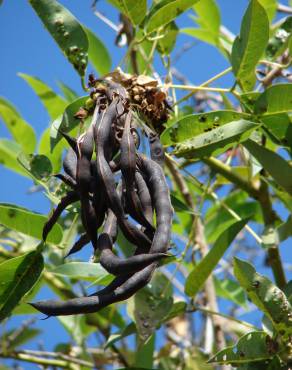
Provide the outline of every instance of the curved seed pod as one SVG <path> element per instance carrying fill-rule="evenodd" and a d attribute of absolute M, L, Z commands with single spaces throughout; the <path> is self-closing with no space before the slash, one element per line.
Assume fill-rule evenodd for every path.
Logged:
<path fill-rule="evenodd" d="M 171 234 L 171 229 L 173 213 L 173 210 L 170 199 L 169 191 L 162 168 L 156 162 L 141 155 L 138 155 L 138 164 L 144 175 L 145 173 L 145 179 L 151 194 L 153 204 L 156 214 L 156 220 L 157 226 L 150 251 L 150 253 L 166 253 L 169 245 Z"/>
<path fill-rule="evenodd" d="M 67 152 L 64 158 L 63 163 L 63 168 L 66 174 L 70 176 L 72 179 L 76 179 L 76 173 L 77 161 L 77 157 L 75 151 L 70 147 Z"/>
<path fill-rule="evenodd" d="M 77 156 L 77 140 L 66 133 L 60 130 L 59 131 L 61 134 L 65 139 L 72 149 Z"/>
<path fill-rule="evenodd" d="M 151 159 L 157 163 L 162 167 L 164 166 L 165 158 L 164 150 L 163 146 L 160 141 L 159 136 L 158 134 L 154 134 L 152 131 L 150 134 L 149 132 L 149 139 L 150 151 Z"/>
<path fill-rule="evenodd" d="M 148 250 L 151 246 L 151 242 L 147 236 L 127 220 L 122 205 L 120 198 L 117 193 L 115 185 L 115 180 L 104 154 L 104 146 L 110 136 L 111 124 L 116 118 L 116 114 L 117 98 L 110 105 L 106 113 L 99 119 L 99 123 L 95 126 L 94 137 L 96 148 L 96 154 L 97 172 L 105 191 L 108 204 L 117 217 L 120 228 L 129 241 L 136 245 L 143 247 Z"/>
<path fill-rule="evenodd" d="M 81 210 L 81 217 L 84 228 L 92 243 L 95 250 L 97 247 L 97 220 L 94 208 L 92 204 L 89 199 L 89 195 L 91 184 L 91 159 L 93 152 L 93 126 L 91 125 L 87 132 L 86 132 L 78 139 L 77 144 L 78 152 L 77 167 L 76 180 L 80 196 Z M 95 110 L 93 119 L 96 119 L 97 111 L 97 107 Z"/>
<path fill-rule="evenodd" d="M 152 224 L 153 220 L 153 215 L 152 202 L 149 190 L 145 181 L 141 173 L 137 170 L 135 173 L 135 181 L 137 188 L 137 193 L 140 200 L 143 212 L 148 221 Z"/>
<path fill-rule="evenodd" d="M 143 213 L 143 211 L 140 200 L 137 194 L 135 187 L 136 158 L 136 148 L 135 144 L 134 139 L 131 133 L 131 114 L 130 111 L 127 115 L 124 129 L 120 145 L 121 149 L 121 170 L 125 184 L 126 190 L 126 198 L 128 206 L 129 213 L 135 220 L 148 229 L 154 231 L 154 227 L 148 220 Z"/>
<path fill-rule="evenodd" d="M 70 250 L 64 257 L 65 258 L 72 254 L 77 252 L 83 248 L 84 246 L 90 242 L 90 240 L 86 233 L 85 233 L 81 235 L 79 239 L 75 242 L 73 246 Z"/>
<path fill-rule="evenodd" d="M 48 220 L 45 224 L 43 228 L 43 232 L 42 235 L 44 242 L 46 239 L 48 234 L 53 227 L 59 217 L 65 208 L 69 205 L 75 202 L 79 199 L 79 194 L 75 191 L 69 191 L 67 195 L 63 197 L 58 205 L 51 215 Z"/>
<path fill-rule="evenodd" d="M 110 291 L 106 288 L 92 296 L 71 299 L 67 301 L 46 300 L 33 303 L 29 303 L 36 309 L 48 316 L 69 315 L 85 313 L 93 313 L 113 303 L 124 300 L 130 297 L 149 282 L 158 263 L 152 263 L 152 264 L 137 272 L 131 276 L 121 277 L 116 278 L 112 284 L 112 288 L 118 284 L 120 284 L 114 290 Z"/>

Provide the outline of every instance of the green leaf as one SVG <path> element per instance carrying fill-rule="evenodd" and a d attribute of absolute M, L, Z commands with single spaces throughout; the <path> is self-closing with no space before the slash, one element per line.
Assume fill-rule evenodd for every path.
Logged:
<path fill-rule="evenodd" d="M 68 132 L 75 128 L 79 123 L 80 125 L 80 120 L 73 116 L 78 112 L 79 108 L 83 106 L 88 98 L 88 96 L 80 97 L 71 103 L 66 107 L 62 117 L 58 117 L 52 124 L 51 131 L 51 150 L 53 150 L 58 143 L 62 139 L 62 135 L 57 131 L 60 130 L 64 132 Z"/>
<path fill-rule="evenodd" d="M 291 39 L 292 27 L 292 17 L 290 16 L 285 19 L 275 31 L 273 35 L 270 39 L 267 46 L 266 50 L 266 54 L 269 59 L 274 59 L 283 54 L 292 38 Z"/>
<path fill-rule="evenodd" d="M 43 227 L 47 220 L 47 216 L 42 215 L 28 210 L 24 208 L 9 204 L 0 203 L 0 222 L 7 227 L 17 231 L 36 238 L 42 241 L 42 231 Z M 48 243 L 59 244 L 62 239 L 62 230 L 59 224 L 55 224 L 48 236 L 47 241 Z"/>
<path fill-rule="evenodd" d="M 83 342 L 84 344 L 84 339 L 90 334 L 96 330 L 93 326 L 90 326 L 86 324 L 86 319 L 84 315 L 74 315 L 70 316 L 59 316 L 58 319 L 66 330 L 70 335 L 72 338 L 78 345 L 82 345 Z"/>
<path fill-rule="evenodd" d="M 163 275 L 157 272 L 152 279 L 151 284 L 137 292 L 134 297 L 134 316 L 139 339 L 141 344 L 145 343 L 151 336 L 164 319 L 170 312 L 173 302 L 171 285 L 168 279 Z"/>
<path fill-rule="evenodd" d="M 247 308 L 246 296 L 244 291 L 240 286 L 238 283 L 233 280 L 229 279 L 225 279 L 221 280 L 214 278 L 214 283 L 216 291 L 216 293 L 219 297 L 227 299 L 233 302 L 237 305 L 242 307 Z"/>
<path fill-rule="evenodd" d="M 179 302 L 174 302 L 170 311 L 167 316 L 163 319 L 163 322 L 167 322 L 172 319 L 178 316 L 182 315 L 186 312 L 187 306 L 186 302 L 182 301 L 177 301 Z"/>
<path fill-rule="evenodd" d="M 225 152 L 229 148 L 238 143 L 247 139 L 250 135 L 251 131 L 258 127 L 257 123 L 241 119 L 241 120 L 231 122 L 211 130 L 211 131 L 197 136 L 192 139 L 186 140 L 176 145 L 173 154 L 179 157 L 191 158 L 195 158 L 213 155 L 215 156 Z"/>
<path fill-rule="evenodd" d="M 86 32 L 89 44 L 88 57 L 90 62 L 98 73 L 102 76 L 110 72 L 111 70 L 111 59 L 110 54 L 109 54 L 107 49 L 100 39 L 89 29 L 88 28 L 84 28 Z"/>
<path fill-rule="evenodd" d="M 158 52 L 163 55 L 169 55 L 175 46 L 177 36 L 179 29 L 176 24 L 175 22 L 170 22 L 164 29 L 164 34 L 163 38 L 158 41 L 157 48 Z"/>
<path fill-rule="evenodd" d="M 0 264 L 0 279 L 1 283 L 0 288 L 0 322 L 10 314 L 24 295 L 32 288 L 39 278 L 44 266 L 43 258 L 39 251 L 34 251 L 19 257 L 13 258 Z"/>
<path fill-rule="evenodd" d="M 136 25 L 140 24 L 143 20 L 146 14 L 147 8 L 147 1 L 145 0 L 138 0 L 140 1 L 132 0 L 109 0 L 109 2 L 113 4 L 115 6 L 130 19 L 133 24 Z"/>
<path fill-rule="evenodd" d="M 74 262 L 71 262 L 58 266 L 51 272 L 59 276 L 65 276 L 69 278 L 80 279 L 92 282 L 93 280 L 97 284 L 104 285 L 108 283 L 108 282 L 112 280 L 112 276 L 98 263 Z"/>
<path fill-rule="evenodd" d="M 13 171 L 16 172 L 21 175 L 24 176 L 28 177 L 28 174 L 23 168 L 18 161 L 17 158 L 19 154 L 22 150 L 20 146 L 15 142 L 5 139 L 0 139 L 0 164 Z"/>
<path fill-rule="evenodd" d="M 276 0 L 258 0 L 261 5 L 265 10 L 268 16 L 270 22 L 272 22 L 273 19 L 275 15 L 277 9 L 278 1 Z"/>
<path fill-rule="evenodd" d="M 274 357 L 274 352 L 269 349 L 268 344 L 273 342 L 272 338 L 269 337 L 265 332 L 261 331 L 255 331 L 244 335 L 238 341 L 234 346 L 228 347 L 217 353 L 210 359 L 209 359 L 208 363 L 229 364 L 234 364 L 237 368 L 237 365 L 252 362 L 268 359 Z"/>
<path fill-rule="evenodd" d="M 240 35 L 235 39 L 232 50 L 231 59 L 232 68 L 238 82 L 243 90 L 244 91 L 251 91 L 256 81 L 255 68 L 264 51 L 268 41 L 269 35 L 269 20 L 266 11 L 257 0 L 251 0 L 243 18 L 241 25 Z"/>
<path fill-rule="evenodd" d="M 39 147 L 38 149 L 40 154 L 45 155 L 50 161 L 52 165 L 53 170 L 51 171 L 54 173 L 58 173 L 61 168 L 62 162 L 62 153 L 64 148 L 64 144 L 61 140 L 55 147 L 51 153 L 50 146 L 50 142 L 51 138 L 50 137 L 51 129 L 49 126 L 43 133 L 40 139 L 39 143 Z"/>
<path fill-rule="evenodd" d="M 77 93 L 75 91 L 65 84 L 63 82 L 59 81 L 58 84 L 68 104 L 69 103 L 70 103 L 77 99 L 78 97 Z"/>
<path fill-rule="evenodd" d="M 23 73 L 18 73 L 18 75 L 26 81 L 40 99 L 47 111 L 52 121 L 59 116 L 64 110 L 66 106 L 66 102 L 63 98 L 59 96 L 48 86 L 44 82 L 37 78 Z"/>
<path fill-rule="evenodd" d="M 292 166 L 284 159 L 276 153 L 262 146 L 251 140 L 248 140 L 243 144 L 246 148 L 258 161 L 280 186 L 292 196 Z"/>
<path fill-rule="evenodd" d="M 263 116 L 267 116 L 276 114 L 292 112 L 292 101 L 291 97 L 292 91 L 292 84 L 281 84 L 276 84 L 271 86 L 264 91 L 258 98 L 255 103 L 255 113 Z"/>
<path fill-rule="evenodd" d="M 248 119 L 251 115 L 225 110 L 220 110 L 211 112 L 196 114 L 187 115 L 175 122 L 165 130 L 163 132 L 161 136 L 161 140 L 164 145 L 173 145 L 173 143 L 178 143 L 186 140 L 191 139 L 198 135 L 203 134 L 228 123 L 242 119 Z"/>
<path fill-rule="evenodd" d="M 266 277 L 257 273 L 253 266 L 249 263 L 234 257 L 234 272 L 235 276 L 252 301 L 271 321 L 275 329 L 284 341 L 288 339 L 292 332 L 292 308 L 287 298 L 283 292 Z"/>
<path fill-rule="evenodd" d="M 148 15 L 145 20 L 145 28 L 148 33 L 152 32 L 158 29 L 159 27 L 167 25 L 169 23 L 197 2 L 199 0 L 162 0 L 152 6 L 150 10 Z"/>
<path fill-rule="evenodd" d="M 105 350 L 106 349 L 110 347 L 114 344 L 122 339 L 127 337 L 135 333 L 136 333 L 136 327 L 134 323 L 132 322 L 128 325 L 122 330 L 116 333 L 110 335 L 106 342 L 105 346 Z"/>
<path fill-rule="evenodd" d="M 52 173 L 52 165 L 49 159 L 44 155 L 32 155 L 34 154 L 27 155 L 23 153 L 19 153 L 21 154 L 18 157 L 18 161 L 22 164 L 24 168 L 26 168 L 28 172 L 32 174 L 33 177 L 37 179 L 42 180 L 42 179 L 46 181 Z"/>
<path fill-rule="evenodd" d="M 171 200 L 171 203 L 176 213 L 177 212 L 181 212 L 190 214 L 195 215 L 199 214 L 197 213 L 189 207 L 182 201 L 173 194 L 173 191 L 170 196 Z"/>
<path fill-rule="evenodd" d="M 236 236 L 242 229 L 244 227 L 248 220 L 245 219 L 237 222 L 232 225 L 220 235 L 208 253 L 195 267 L 188 276 L 186 280 L 185 289 L 185 293 L 189 296 L 195 296 L 199 291 L 218 263 Z"/>
<path fill-rule="evenodd" d="M 34 152 L 36 144 L 36 136 L 33 128 L 24 120 L 22 118 L 13 105 L 5 99 L 0 97 L 0 116 L 6 126 L 11 133 L 14 139 L 21 147 L 24 152 L 29 153 Z"/>
<path fill-rule="evenodd" d="M 86 34 L 82 27 L 74 16 L 68 10 L 55 0 L 29 0 L 30 3 L 51 35 L 55 40 L 62 51 L 66 56 L 69 61 L 74 67 L 76 69 L 80 76 L 84 76 L 88 58 L 88 42 Z"/>
<path fill-rule="evenodd" d="M 290 215 L 285 222 L 280 225 L 277 229 L 277 231 L 279 238 L 280 241 L 283 241 L 287 239 L 292 236 L 292 215 Z"/>
<path fill-rule="evenodd" d="M 147 369 L 152 368 L 153 366 L 153 360 L 155 348 L 155 340 L 156 336 L 154 332 L 147 342 L 139 346 L 135 353 L 135 363 L 134 363 L 138 368 L 143 366 Z"/>
<path fill-rule="evenodd" d="M 198 28 L 185 28 L 180 31 L 189 35 L 199 39 L 200 40 L 216 46 L 219 45 L 220 39 L 220 28 L 221 20 L 220 11 L 217 5 L 215 0 L 206 0 L 202 1 L 199 1 L 193 8 L 197 16 L 190 16 L 198 26 Z"/>

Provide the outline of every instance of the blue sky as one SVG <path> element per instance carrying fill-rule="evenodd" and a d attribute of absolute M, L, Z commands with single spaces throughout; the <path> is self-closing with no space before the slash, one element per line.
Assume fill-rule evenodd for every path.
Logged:
<path fill-rule="evenodd" d="M 50 86 L 60 92 L 57 85 L 58 80 L 64 82 L 78 93 L 82 94 L 79 77 L 64 57 L 55 42 L 43 27 L 40 21 L 26 0 L 5 0 L 0 8 L 0 42 L 1 48 L 0 95 L 11 101 L 22 115 L 34 128 L 39 138 L 41 132 L 49 125 L 49 117 L 39 100 L 30 88 L 16 73 L 20 72 L 26 73 L 38 77 Z M 198 84 L 203 82 L 230 65 L 213 47 L 204 44 L 198 43 L 179 60 L 176 67 L 185 74 L 192 83 Z M 14 203 L 46 214 L 50 208 L 48 202 L 42 193 L 27 194 L 28 188 L 33 185 L 31 181 L 0 167 L 1 188 L 0 197 L 0 202 Z M 114 44 L 115 34 L 110 28 L 93 15 L 91 8 L 92 0 L 62 0 L 61 3 L 65 6 L 83 23 L 96 33 L 108 47 L 113 60 L 113 67 L 117 65 L 125 50 L 117 48 Z M 218 0 L 222 17 L 222 22 L 236 35 L 239 31 L 241 18 L 247 5 L 247 0 Z M 58 331 L 58 335 L 64 336 L 63 341 L 68 339 L 67 335 L 55 319 L 44 321 L 38 321 L 37 326 L 43 328 L 45 333 Z M 118 24 L 118 13 L 104 1 L 99 0 L 96 7 L 115 23 Z M 181 35 L 178 39 L 176 50 L 180 49 L 184 43 L 194 41 L 190 37 Z M 53 334 L 42 338 L 46 343 L 45 347 L 51 349 L 56 341 Z M 184 27 L 191 26 L 192 22 L 185 15 L 179 18 L 179 26 Z M 0 121 L 0 137 L 11 137 L 1 121 Z M 226 77 L 218 82 L 217 86 L 230 86 L 230 78 Z M 23 317 L 13 319 L 13 324 L 17 326 Z M 23 365 L 27 369 L 31 369 L 30 365 Z M 286 248 L 286 242 L 282 249 Z"/>

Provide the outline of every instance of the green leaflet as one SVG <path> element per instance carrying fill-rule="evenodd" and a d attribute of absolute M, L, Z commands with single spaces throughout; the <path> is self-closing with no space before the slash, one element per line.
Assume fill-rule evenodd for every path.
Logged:
<path fill-rule="evenodd" d="M 248 140 L 243 144 L 246 148 L 258 161 L 267 171 L 281 187 L 291 195 L 292 195 L 292 167 L 286 160 L 276 153 L 262 146 L 251 140 Z M 282 175 L 285 174 L 285 176 Z"/>
<path fill-rule="evenodd" d="M 251 0 L 243 18 L 241 25 L 240 35 L 235 39 L 232 50 L 231 59 L 232 68 L 237 80 L 243 91 L 251 91 L 256 81 L 255 68 L 265 49 L 268 42 L 269 34 L 269 20 L 266 11 L 257 0 Z"/>
<path fill-rule="evenodd" d="M 269 337 L 265 332 L 261 331 L 255 331 L 244 335 L 238 341 L 234 346 L 228 347 L 217 353 L 207 362 L 211 363 L 226 364 L 231 364 L 231 363 L 236 365 L 268 359 L 273 357 L 274 353 L 269 348 L 268 344 L 273 342 L 272 338 Z"/>
<path fill-rule="evenodd" d="M 99 284 L 104 285 L 111 281 L 112 277 L 101 265 L 97 263 L 75 262 L 71 262 L 61 265 L 57 266 L 52 272 L 53 273 L 60 276 L 64 276 L 77 279 L 81 279 L 87 281 L 94 282 L 94 284 Z"/>
<path fill-rule="evenodd" d="M 215 129 L 228 123 L 242 119 L 248 119 L 250 115 L 229 110 L 220 110 L 204 113 L 187 115 L 181 118 L 176 122 L 175 122 L 164 130 L 161 136 L 161 140 L 163 144 L 168 146 L 174 143 L 179 143 L 189 139 L 193 139 L 194 137 L 205 133 Z"/>
<path fill-rule="evenodd" d="M 148 15 L 145 20 L 144 25 L 145 28 L 148 33 L 152 32 L 163 26 L 167 25 L 169 23 L 197 2 L 199 0 L 162 0 L 152 6 L 150 10 Z"/>
<path fill-rule="evenodd" d="M 101 40 L 89 29 L 85 27 L 84 28 L 86 32 L 89 44 L 88 56 L 90 62 L 93 66 L 100 76 L 102 76 L 110 72 L 111 70 L 111 57 L 107 49 Z"/>
<path fill-rule="evenodd" d="M 78 98 L 67 106 L 64 111 L 63 115 L 56 118 L 51 127 L 50 138 L 51 151 L 53 151 L 56 146 L 62 138 L 62 136 L 59 131 L 60 130 L 64 132 L 68 132 L 75 128 L 80 122 L 80 120 L 74 116 L 78 111 L 85 103 L 89 96 L 84 96 Z"/>
<path fill-rule="evenodd" d="M 39 79 L 35 77 L 22 73 L 18 73 L 19 76 L 25 80 L 34 91 L 35 93 L 40 99 L 42 103 L 46 109 L 49 115 L 51 120 L 55 119 L 62 113 L 66 106 L 66 101 L 60 96 L 55 93 L 49 86 Z"/>
<path fill-rule="evenodd" d="M 224 125 L 215 128 L 208 132 L 196 136 L 192 139 L 186 140 L 177 144 L 173 153 L 179 157 L 192 158 L 196 158 L 213 155 L 218 155 L 226 151 L 226 150 L 239 142 L 246 140 L 250 135 L 251 131 L 258 127 L 257 123 L 241 119 L 241 120 L 230 122 Z"/>
<path fill-rule="evenodd" d="M 29 0 L 31 5 L 40 18 L 44 25 L 55 40 L 60 48 L 66 56 L 68 60 L 74 67 L 80 76 L 84 76 L 88 59 L 88 40 L 85 32 L 80 24 L 74 16 L 68 10 L 55 0 Z"/>
<path fill-rule="evenodd" d="M 17 159 L 18 155 L 22 152 L 21 147 L 16 142 L 5 139 L 0 139 L 0 164 L 9 169 L 23 176 L 24 176 L 28 177 L 28 174 L 23 168 L 20 164 Z"/>
<path fill-rule="evenodd" d="M 248 220 L 242 220 L 237 222 L 232 225 L 220 235 L 208 253 L 194 268 L 189 275 L 186 280 L 185 287 L 185 293 L 189 296 L 195 296 L 199 291 L 218 263 L 221 258 L 236 236 L 246 224 Z"/>
<path fill-rule="evenodd" d="M 42 230 L 44 225 L 47 220 L 47 216 L 32 212 L 24 208 L 9 204 L 0 203 L 0 222 L 7 227 L 20 232 L 38 239 L 42 241 Z M 48 236 L 47 241 L 48 243 L 59 244 L 62 239 L 62 230 L 59 224 L 55 224 Z"/>
<path fill-rule="evenodd" d="M 0 97 L 0 116 L 6 126 L 11 133 L 14 139 L 21 147 L 24 152 L 29 153 L 34 152 L 36 144 L 36 137 L 35 132 L 31 125 L 30 125 L 22 118 L 13 105 L 4 98 Z"/>
<path fill-rule="evenodd" d="M 119 10 L 127 16 L 128 16 L 131 21 L 134 25 L 136 25 L 140 24 L 143 20 L 146 14 L 147 8 L 147 1 L 145 0 L 109 0 L 109 2 L 119 9 Z"/>
<path fill-rule="evenodd" d="M 275 329 L 285 342 L 287 341 L 291 335 L 292 331 L 292 308 L 287 298 L 283 292 L 266 277 L 257 273 L 253 266 L 249 263 L 238 258 L 234 258 L 234 272 L 235 276 L 254 304 L 264 313 L 265 313 L 272 322 Z"/>
<path fill-rule="evenodd" d="M 32 155 L 34 154 L 27 155 L 23 153 L 19 153 L 21 154 L 18 156 L 18 160 L 22 165 L 23 167 L 27 169 L 28 172 L 31 173 L 32 177 L 41 180 L 47 181 L 49 177 L 52 173 L 52 165 L 49 159 L 44 155 Z"/>
<path fill-rule="evenodd" d="M 9 315 L 21 299 L 33 286 L 37 281 L 44 267 L 42 254 L 38 251 L 34 251 L 22 256 L 10 259 L 4 262 L 0 266 L 0 279 L 1 283 L 0 288 L 0 322 Z"/>

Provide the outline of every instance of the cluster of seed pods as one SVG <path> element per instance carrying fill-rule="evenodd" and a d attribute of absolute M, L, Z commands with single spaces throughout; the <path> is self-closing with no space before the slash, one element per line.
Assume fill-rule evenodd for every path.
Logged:
<path fill-rule="evenodd" d="M 170 200 L 169 191 L 163 171 L 164 153 L 158 136 L 151 129 L 146 129 L 150 150 L 150 159 L 137 151 L 140 142 L 127 91 L 123 86 L 107 78 L 103 82 L 103 87 L 95 101 L 92 121 L 87 130 L 76 139 L 62 133 L 70 146 L 63 163 L 64 173 L 56 176 L 71 188 L 60 202 L 45 225 L 43 231 L 44 241 L 63 210 L 70 204 L 80 200 L 81 219 L 85 231 L 71 249 L 69 254 L 75 253 L 91 241 L 100 263 L 107 271 L 115 276 L 114 280 L 106 287 L 89 296 L 71 299 L 67 301 L 44 300 L 32 304 L 35 308 L 48 316 L 67 315 L 95 312 L 110 304 L 127 299 L 149 282 L 154 271 L 162 258 L 166 258 L 170 240 L 173 211 Z M 124 259 L 116 255 L 113 250 L 119 229 L 135 248 L 133 255 Z M 152 221 L 155 213 L 156 222 Z"/>

